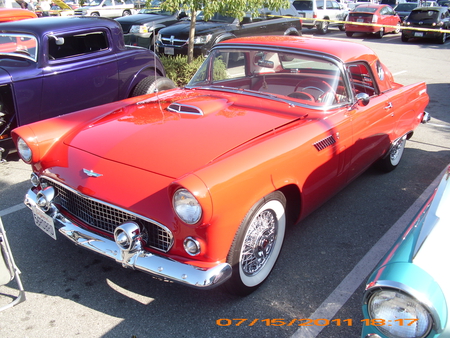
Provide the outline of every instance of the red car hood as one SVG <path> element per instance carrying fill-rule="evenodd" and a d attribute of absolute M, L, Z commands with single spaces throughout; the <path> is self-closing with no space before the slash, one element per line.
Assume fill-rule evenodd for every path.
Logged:
<path fill-rule="evenodd" d="M 107 159 L 126 164 L 166 176 L 176 178 L 201 167 L 230 150 L 254 138 L 300 117 L 302 114 L 286 113 L 290 108 L 288 104 L 265 99 L 253 98 L 245 95 L 186 90 L 181 89 L 159 94 L 159 101 L 153 97 L 142 102 L 126 106 L 103 117 L 65 140 L 66 144 Z M 167 109 L 171 103 L 180 104 L 183 110 L 189 110 L 189 113 L 178 113 Z M 202 114 L 196 114 L 196 110 L 201 110 Z"/>

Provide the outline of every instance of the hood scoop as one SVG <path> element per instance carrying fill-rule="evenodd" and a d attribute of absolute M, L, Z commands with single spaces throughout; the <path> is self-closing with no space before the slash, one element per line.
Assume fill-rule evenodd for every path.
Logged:
<path fill-rule="evenodd" d="M 203 111 L 199 108 L 195 106 L 177 103 L 171 103 L 167 108 L 169 111 L 177 113 L 188 114 L 199 115 L 204 116 Z"/>

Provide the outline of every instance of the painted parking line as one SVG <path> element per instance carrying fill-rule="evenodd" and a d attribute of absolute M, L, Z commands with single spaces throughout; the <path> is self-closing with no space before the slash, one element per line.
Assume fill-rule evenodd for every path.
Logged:
<path fill-rule="evenodd" d="M 25 204 L 22 203 L 2 210 L 0 210 L 0 217 L 5 216 L 9 214 L 17 211 L 22 209 L 26 207 Z"/>
<path fill-rule="evenodd" d="M 309 318 L 313 320 L 318 319 L 327 319 L 331 321 L 336 314 L 353 294 L 356 290 L 368 277 L 368 276 L 402 233 L 421 207 L 437 186 L 444 173 L 447 169 L 447 165 L 443 172 L 438 176 L 434 180 L 414 203 L 385 234 L 367 253 L 346 277 L 342 281 L 338 286 L 316 310 Z M 291 338 L 314 338 L 321 332 L 324 327 L 316 325 L 314 326 L 302 326 L 293 334 Z"/>

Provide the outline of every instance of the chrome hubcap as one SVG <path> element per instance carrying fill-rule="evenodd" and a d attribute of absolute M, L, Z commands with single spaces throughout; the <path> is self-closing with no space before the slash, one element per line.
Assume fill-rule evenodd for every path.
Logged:
<path fill-rule="evenodd" d="M 255 275 L 261 270 L 271 255 L 276 240 L 278 224 L 275 213 L 271 210 L 265 210 L 257 216 L 249 227 L 242 247 L 241 260 L 242 271 L 247 275 Z"/>

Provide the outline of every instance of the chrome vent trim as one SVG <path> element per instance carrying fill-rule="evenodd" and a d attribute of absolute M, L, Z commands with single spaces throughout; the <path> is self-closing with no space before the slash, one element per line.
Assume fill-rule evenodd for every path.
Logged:
<path fill-rule="evenodd" d="M 74 220 L 78 220 L 94 228 L 113 235 L 116 227 L 127 221 L 134 221 L 144 228 L 145 238 L 148 247 L 164 252 L 168 252 L 173 244 L 173 236 L 170 230 L 163 225 L 155 221 L 137 214 L 85 195 L 73 189 L 51 179 L 47 177 L 41 177 L 41 187 L 52 186 L 56 191 L 56 196 L 53 203 L 59 206 L 72 216 Z"/>
<path fill-rule="evenodd" d="M 195 106 L 188 105 L 176 103 L 171 103 L 167 109 L 172 112 L 179 113 L 187 114 L 200 115 L 204 115 L 202 110 Z"/>
<path fill-rule="evenodd" d="M 314 144 L 314 145 L 318 151 L 321 151 L 332 145 L 336 143 L 336 141 L 332 135 L 330 135 L 324 139 L 315 143 Z"/>

